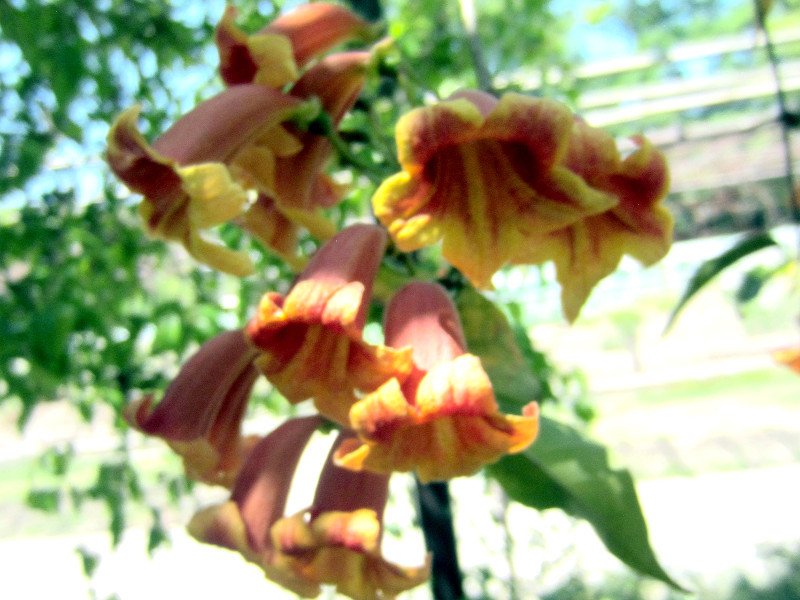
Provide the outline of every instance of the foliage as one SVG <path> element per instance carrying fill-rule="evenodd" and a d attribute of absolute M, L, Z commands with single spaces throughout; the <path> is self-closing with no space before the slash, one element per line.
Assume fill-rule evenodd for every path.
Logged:
<path fill-rule="evenodd" d="M 720 255 L 703 263 L 692 276 L 682 296 L 671 313 L 664 331 L 669 330 L 679 313 L 692 297 L 724 270 L 745 257 L 768 247 L 777 245 L 775 241 L 769 234 L 758 232 L 753 234 L 746 236 Z M 740 301 L 746 301 L 753 298 L 769 273 L 757 268 L 746 275 L 739 293 Z"/>

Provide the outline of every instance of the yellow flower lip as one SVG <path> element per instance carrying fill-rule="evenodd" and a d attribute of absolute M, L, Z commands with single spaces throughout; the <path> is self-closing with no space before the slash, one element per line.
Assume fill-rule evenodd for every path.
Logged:
<path fill-rule="evenodd" d="M 522 248 L 512 262 L 519 264 L 537 264 L 550 260 L 555 264 L 557 280 L 562 285 L 562 309 L 569 322 L 574 321 L 595 285 L 616 269 L 623 255 L 628 254 L 645 266 L 652 265 L 666 255 L 671 245 L 673 222 L 671 214 L 661 203 L 667 193 L 669 185 L 669 171 L 664 155 L 643 137 L 633 138 L 638 148 L 624 159 L 620 157 L 612 138 L 578 120 L 574 124 L 572 137 L 564 162 L 596 188 L 605 190 L 618 199 L 618 203 L 607 210 L 542 236 L 537 243 Z"/>

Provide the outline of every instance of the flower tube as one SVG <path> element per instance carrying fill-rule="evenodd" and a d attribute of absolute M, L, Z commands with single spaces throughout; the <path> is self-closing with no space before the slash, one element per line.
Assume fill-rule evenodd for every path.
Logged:
<path fill-rule="evenodd" d="M 415 369 L 404 382 L 393 378 L 354 404 L 350 412 L 351 427 L 357 432 L 359 438 L 346 440 L 336 453 L 336 464 L 354 470 L 366 470 L 378 473 L 415 471 L 421 481 L 441 480 L 474 473 L 508 453 L 519 452 L 532 443 L 538 432 L 538 405 L 533 401 L 524 408 L 522 416 L 508 416 L 499 412 L 490 382 L 477 357 L 467 353 L 463 333 L 456 309 L 444 290 L 435 284 L 417 282 L 406 285 L 392 298 L 386 312 L 385 323 L 386 344 L 395 347 L 411 346 L 414 353 Z"/>
<path fill-rule="evenodd" d="M 256 441 L 254 437 L 242 438 L 241 424 L 250 395 L 258 373 L 252 362 L 258 354 L 245 343 L 243 332 L 238 330 L 221 334 L 207 342 L 191 357 L 168 387 L 162 400 L 153 408 L 151 395 L 127 405 L 124 415 L 129 424 L 143 433 L 161 437 L 182 457 L 187 476 L 214 485 L 231 486 L 245 458 Z"/>

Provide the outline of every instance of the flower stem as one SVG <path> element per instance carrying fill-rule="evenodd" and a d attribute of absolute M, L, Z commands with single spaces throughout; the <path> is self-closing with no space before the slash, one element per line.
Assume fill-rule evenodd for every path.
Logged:
<path fill-rule="evenodd" d="M 482 45 L 477 28 L 477 15 L 474 0 L 459 0 L 462 23 L 465 29 L 466 37 L 468 44 L 479 89 L 491 93 L 493 92 L 492 77 L 487 65 Z"/>
<path fill-rule="evenodd" d="M 424 484 L 416 480 L 420 516 L 427 549 L 432 553 L 432 589 L 435 600 L 461 600 L 463 596 L 462 579 L 458 561 L 448 486 L 446 482 L 433 482 Z"/>
<path fill-rule="evenodd" d="M 348 145 L 339 134 L 330 116 L 326 112 L 321 112 L 311 125 L 310 130 L 317 129 L 319 133 L 326 136 L 343 161 L 357 169 L 374 183 L 379 184 L 384 180 L 385 174 L 375 164 L 366 162 L 352 152 Z"/>

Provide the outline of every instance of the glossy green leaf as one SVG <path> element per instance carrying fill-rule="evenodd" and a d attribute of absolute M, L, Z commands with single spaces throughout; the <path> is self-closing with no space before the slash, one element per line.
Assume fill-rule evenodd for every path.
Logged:
<path fill-rule="evenodd" d="M 610 552 L 633 569 L 680 589 L 659 563 L 651 546 L 646 523 L 638 498 L 633 480 L 628 470 L 611 468 L 605 447 L 584 437 L 573 427 L 542 417 L 539 436 L 532 446 L 522 453 L 507 456 L 487 468 L 487 473 L 498 481 L 513 500 L 536 509 L 558 508 L 573 516 L 587 520 L 594 528 Z"/>
<path fill-rule="evenodd" d="M 720 255 L 704 262 L 692 276 L 682 296 L 673 310 L 665 328 L 665 333 L 671 328 L 680 312 L 694 295 L 707 285 L 711 280 L 724 270 L 743 258 L 767 247 L 777 245 L 775 241 L 768 233 L 759 232 L 747 236 L 739 241 L 732 247 Z"/>

